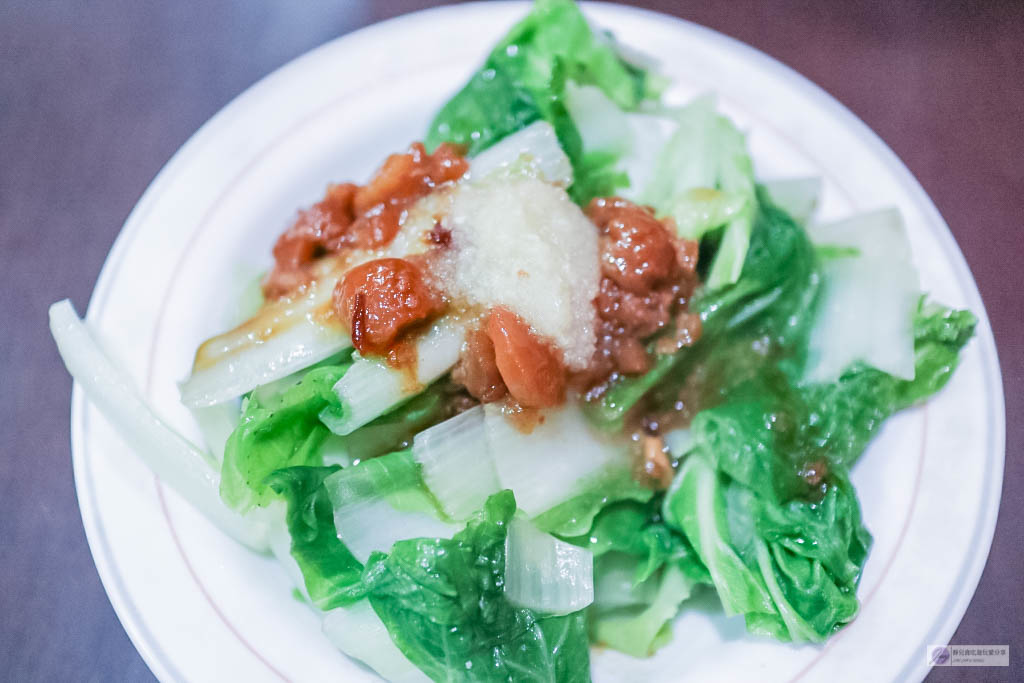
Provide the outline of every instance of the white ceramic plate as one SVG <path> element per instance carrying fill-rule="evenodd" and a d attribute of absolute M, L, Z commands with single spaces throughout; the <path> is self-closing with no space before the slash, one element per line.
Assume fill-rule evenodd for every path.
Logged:
<path fill-rule="evenodd" d="M 612 652 L 595 653 L 592 669 L 598 681 L 811 681 L 918 680 L 926 674 L 925 645 L 946 642 L 963 615 L 985 563 L 997 515 L 1004 455 L 1004 406 L 994 342 L 975 284 L 946 225 L 922 189 L 898 159 L 861 121 L 806 79 L 749 47 L 699 26 L 650 12 L 603 4 L 586 6 L 587 15 L 626 42 L 656 57 L 676 84 L 669 99 L 681 100 L 701 91 L 715 90 L 722 108 L 748 131 L 759 178 L 820 174 L 825 180 L 822 216 L 834 217 L 893 204 L 903 212 L 924 287 L 942 302 L 971 309 L 982 321 L 952 382 L 929 406 L 894 417 L 857 467 L 853 477 L 875 542 L 859 591 L 863 606 L 858 619 L 823 646 L 794 647 L 746 635 L 741 619 L 726 619 L 709 606 L 686 611 L 676 624 L 673 643 L 651 660 L 638 661 Z M 245 283 L 269 264 L 270 245 L 298 209 L 318 199 L 329 180 L 366 179 L 383 157 L 422 137 L 432 113 L 477 67 L 494 41 L 528 9 L 524 3 L 489 3 L 431 10 L 373 26 L 320 47 L 256 84 L 206 124 L 170 161 L 132 212 L 105 265 L 87 315 L 169 423 L 198 439 L 189 414 L 178 404 L 176 382 L 186 376 L 196 344 L 235 318 L 234 303 Z M 287 576 L 273 561 L 237 547 L 163 486 L 135 459 L 76 387 L 73 398 L 72 433 L 75 475 L 85 528 L 101 578 L 126 631 L 158 678 L 169 681 L 372 680 L 374 675 L 337 652 L 322 638 L 316 616 L 293 598 Z"/>

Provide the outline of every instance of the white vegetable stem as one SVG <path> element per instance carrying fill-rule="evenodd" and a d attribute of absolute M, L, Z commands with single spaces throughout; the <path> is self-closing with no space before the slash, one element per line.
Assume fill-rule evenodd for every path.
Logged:
<path fill-rule="evenodd" d="M 822 182 L 820 177 L 782 179 L 763 182 L 763 186 L 774 203 L 784 210 L 798 222 L 804 225 L 808 224 L 817 206 L 821 192 Z"/>
<path fill-rule="evenodd" d="M 578 406 L 571 404 L 544 413 L 542 422 L 526 434 L 503 414 L 499 406 L 492 404 L 485 407 L 485 420 L 490 450 L 501 489 L 513 489 L 518 507 L 531 516 L 536 516 L 584 491 L 591 482 L 613 466 L 628 466 L 629 458 L 626 446 L 606 437 L 588 423 Z"/>
<path fill-rule="evenodd" d="M 421 465 L 424 482 L 450 517 L 465 521 L 492 494 L 505 489 L 513 490 L 519 509 L 534 517 L 581 493 L 611 469 L 629 467 L 630 461 L 626 445 L 610 439 L 589 425 L 578 406 L 572 404 L 543 412 L 543 422 L 526 432 L 509 419 L 499 406 L 492 404 L 463 413 L 419 434 L 414 441 L 413 456 Z"/>
<path fill-rule="evenodd" d="M 51 331 L 68 371 L 94 404 L 116 429 L 124 441 L 155 474 L 230 536 L 254 549 L 263 550 L 267 548 L 268 524 L 244 518 L 226 507 L 219 497 L 219 475 L 210 456 L 201 451 L 157 417 L 136 390 L 127 374 L 112 361 L 101 348 L 86 325 L 78 317 L 69 301 L 65 299 L 52 305 L 49 311 Z"/>
<path fill-rule="evenodd" d="M 200 431 L 204 444 L 218 464 L 223 462 L 223 458 L 226 442 L 240 421 L 241 408 L 239 401 L 232 401 L 201 408 L 194 408 L 190 410 Z"/>
<path fill-rule="evenodd" d="M 367 600 L 363 600 L 349 607 L 331 610 L 325 614 L 322 627 L 324 633 L 333 645 L 348 655 L 361 661 L 376 671 L 381 677 L 393 683 L 427 683 L 431 680 L 406 658 L 391 639 L 384 625 Z"/>
<path fill-rule="evenodd" d="M 338 471 L 325 479 L 324 484 L 333 507 L 335 527 L 338 536 L 359 561 L 365 563 L 373 551 L 388 552 L 396 541 L 412 538 L 449 538 L 461 528 L 456 525 L 448 524 L 438 519 L 436 508 L 420 485 L 418 476 L 411 478 L 407 469 L 392 469 L 387 457 L 365 461 L 359 465 Z"/>
<path fill-rule="evenodd" d="M 632 145 L 632 136 L 627 115 L 600 88 L 590 85 L 577 85 L 574 81 L 568 80 L 565 87 L 565 105 L 579 132 L 585 152 L 605 152 L 615 154 L 623 154 L 628 152 Z"/>
<path fill-rule="evenodd" d="M 470 163 L 470 179 L 475 182 L 496 173 L 523 174 L 565 187 L 572 184 L 572 164 L 561 147 L 553 127 L 547 121 L 539 121 L 506 137 L 473 158 Z"/>
<path fill-rule="evenodd" d="M 547 614 L 567 614 L 588 607 L 594 600 L 593 556 L 590 551 L 562 541 L 540 531 L 529 521 L 516 519 L 511 522 L 506 541 L 505 594 L 511 603 Z"/>
<path fill-rule="evenodd" d="M 474 512 L 482 508 L 488 496 L 499 490 L 496 472 L 489 452 L 484 423 L 483 408 L 477 406 L 415 435 L 412 451 L 414 459 L 421 465 L 424 482 L 438 500 L 446 514 L 456 520 L 468 519 Z"/>
<path fill-rule="evenodd" d="M 895 208 L 864 214 L 838 222 L 812 228 L 810 236 L 817 245 L 851 249 L 851 255 L 826 256 L 822 267 L 824 290 L 817 318 L 810 336 L 805 382 L 829 382 L 837 380 L 843 371 L 854 362 L 860 361 L 900 378 L 912 379 L 915 373 L 913 317 L 920 295 L 919 277 L 910 260 L 910 247 L 900 214 Z"/>
<path fill-rule="evenodd" d="M 265 305 L 256 316 L 232 330 L 206 341 L 199 349 L 192 375 L 180 385 L 183 404 L 191 408 L 210 406 L 236 398 L 254 389 L 297 372 L 351 347 L 351 342 L 345 331 L 324 312 L 330 305 L 331 295 L 338 278 L 336 274 L 325 274 L 301 294 Z"/>
<path fill-rule="evenodd" d="M 346 435 L 420 392 L 425 387 L 446 373 L 457 362 L 465 337 L 466 329 L 463 323 L 442 317 L 416 344 L 416 361 L 414 370 L 395 368 L 380 360 L 365 358 L 357 358 L 352 366 L 333 388 L 342 404 L 340 414 L 327 409 L 319 417 L 335 434 Z"/>

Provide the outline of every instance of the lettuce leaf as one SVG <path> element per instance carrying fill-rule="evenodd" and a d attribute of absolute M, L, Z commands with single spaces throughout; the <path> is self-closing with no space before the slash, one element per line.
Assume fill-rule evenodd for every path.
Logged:
<path fill-rule="evenodd" d="M 356 462 L 407 448 L 411 445 L 414 436 L 421 431 L 451 416 L 451 398 L 455 388 L 447 381 L 439 381 L 431 385 L 422 392 L 401 405 L 348 434 L 343 436 L 332 435 L 325 445 L 325 450 L 344 456 L 348 461 Z"/>
<path fill-rule="evenodd" d="M 726 614 L 745 614 L 749 631 L 783 640 L 820 642 L 854 618 L 858 608 L 856 589 L 872 538 L 862 524 L 856 495 L 843 473 L 833 471 L 820 499 L 795 499 L 781 505 L 762 498 L 743 485 L 716 471 L 703 450 L 688 456 L 664 503 L 665 520 L 685 533 L 708 568 Z"/>
<path fill-rule="evenodd" d="M 594 480 L 580 493 L 535 517 L 532 521 L 537 527 L 546 532 L 561 536 L 575 536 L 585 533 L 592 525 L 596 516 L 610 504 L 619 501 L 637 501 L 641 503 L 649 501 L 653 494 L 651 490 L 637 482 L 629 469 L 612 469 Z"/>
<path fill-rule="evenodd" d="M 242 511 L 267 504 L 275 496 L 265 480 L 275 470 L 297 465 L 323 465 L 319 450 L 330 431 L 318 419 L 319 411 L 338 402 L 332 387 L 346 372 L 351 363 L 321 366 L 307 372 L 300 381 L 280 394 L 261 399 L 254 394 L 245 399 L 241 421 L 226 443 L 220 490 L 222 498 L 229 507 Z"/>
<path fill-rule="evenodd" d="M 800 389 L 800 398 L 806 405 L 807 418 L 802 439 L 813 447 L 826 452 L 830 462 L 850 467 L 854 464 L 886 418 L 898 411 L 922 402 L 945 386 L 959 363 L 960 352 L 973 335 L 978 320 L 970 311 L 950 309 L 921 298 L 914 320 L 915 375 L 913 380 L 902 380 L 860 363 L 848 368 L 836 383 L 812 385 Z"/>
<path fill-rule="evenodd" d="M 850 367 L 836 383 L 797 387 L 798 372 L 786 372 L 783 360 L 763 355 L 760 370 L 751 362 L 745 371 L 716 377 L 717 399 L 696 416 L 691 426 L 694 448 L 687 454 L 662 506 L 665 522 L 685 535 L 707 568 L 727 614 L 745 614 L 749 631 L 785 640 L 820 642 L 854 618 L 858 608 L 856 589 L 872 539 L 862 523 L 859 504 L 847 473 L 885 419 L 898 410 L 926 398 L 945 384 L 956 365 L 960 349 L 970 339 L 975 323 L 973 315 L 922 303 L 915 319 L 916 372 L 914 380 L 902 380 L 860 363 Z"/>
<path fill-rule="evenodd" d="M 605 506 L 597 516 L 588 533 L 567 540 L 590 550 L 595 557 L 595 602 L 588 611 L 590 636 L 601 645 L 638 657 L 650 656 L 671 638 L 670 622 L 678 612 L 680 603 L 687 598 L 695 584 L 712 583 L 708 572 L 685 537 L 665 524 L 660 515 L 661 494 L 646 502 L 624 501 Z"/>
<path fill-rule="evenodd" d="M 267 484 L 287 502 L 286 522 L 291 541 L 291 553 L 302 573 L 307 592 L 313 604 L 322 611 L 352 604 L 362 598 L 361 581 L 363 567 L 338 537 L 335 528 L 332 506 L 322 481 L 340 467 L 308 467 L 298 466 L 277 470 L 268 477 Z"/>
<path fill-rule="evenodd" d="M 465 145 L 468 155 L 474 155 L 506 136 L 541 118 L 550 122 L 574 167 L 575 183 L 570 193 L 578 203 L 586 203 L 593 195 L 610 193 L 625 178 L 611 169 L 606 155 L 585 156 L 579 131 L 566 107 L 566 82 L 597 86 L 621 109 L 635 109 L 642 100 L 654 94 L 654 86 L 646 71 L 630 65 L 619 56 L 608 37 L 595 34 L 575 2 L 568 0 L 537 0 L 530 13 L 497 44 L 482 66 L 462 89 L 441 108 L 429 128 L 425 143 L 430 150 L 445 141 Z"/>
<path fill-rule="evenodd" d="M 756 374 L 763 365 L 766 355 L 789 358 L 788 364 L 801 369 L 820 285 L 816 253 L 805 232 L 789 215 L 775 206 L 763 191 L 759 191 L 758 210 L 740 278 L 735 284 L 715 290 L 701 289 L 690 303 L 690 310 L 701 315 L 703 330 L 698 343 L 670 354 L 657 354 L 654 342 L 649 349 L 656 354 L 651 369 L 643 375 L 623 376 L 612 383 L 601 398 L 586 405 L 588 416 L 602 427 L 611 431 L 621 431 L 626 414 L 656 388 L 650 402 L 671 405 L 677 401 L 682 387 L 694 376 L 702 379 L 697 403 L 702 406 L 717 399 L 710 395 L 721 387 L 736 383 L 735 379 L 725 382 L 718 375 Z"/>
<path fill-rule="evenodd" d="M 725 225 L 705 283 L 711 290 L 736 282 L 741 276 L 758 202 L 752 165 L 744 136 L 728 118 L 715 113 L 713 98 L 701 97 L 674 113 L 679 125 L 660 152 L 648 186 L 642 189 L 640 200 L 655 207 L 659 214 L 673 217 L 682 235 L 690 239 L 700 239 L 708 230 Z M 692 194 L 695 189 L 718 190 L 728 198 L 728 203 L 737 202 L 731 211 L 723 212 L 721 206 L 708 205 L 708 195 Z M 694 220 L 694 214 L 709 217 L 724 212 L 723 220 Z"/>
<path fill-rule="evenodd" d="M 661 494 L 647 501 L 622 501 L 605 506 L 596 517 L 588 532 L 578 536 L 565 538 L 570 542 L 587 548 L 598 558 L 610 553 L 623 553 L 633 556 L 637 561 L 633 584 L 638 585 L 653 576 L 665 565 L 678 565 L 691 580 L 700 583 L 710 583 L 710 578 L 705 568 L 685 537 L 665 524 L 660 515 L 662 499 Z"/>
<path fill-rule="evenodd" d="M 555 617 L 512 606 L 504 596 L 505 544 L 509 524 L 517 508 L 510 490 L 491 495 L 481 512 L 451 539 L 420 539 L 396 542 L 389 554 L 375 553 L 368 560 L 363 577 L 371 604 L 404 655 L 436 681 L 589 681 L 589 652 L 584 612 Z"/>
<path fill-rule="evenodd" d="M 690 596 L 694 584 L 678 566 L 669 566 L 657 576 L 654 594 L 648 605 L 628 606 L 607 610 L 592 609 L 590 615 L 591 622 L 590 629 L 593 640 L 598 644 L 637 657 L 648 657 L 671 640 L 671 621 L 676 615 L 682 602 Z"/>

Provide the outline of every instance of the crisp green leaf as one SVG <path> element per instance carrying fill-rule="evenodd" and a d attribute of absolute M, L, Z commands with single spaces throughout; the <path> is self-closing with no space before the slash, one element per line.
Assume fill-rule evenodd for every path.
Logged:
<path fill-rule="evenodd" d="M 265 506 L 274 496 L 265 479 L 276 470 L 297 465 L 321 465 L 320 447 L 329 433 L 317 416 L 323 408 L 337 404 L 337 398 L 331 389 L 336 381 L 345 373 L 350 363 L 339 365 L 318 367 L 306 373 L 299 382 L 278 395 L 261 400 L 254 396 L 246 398 L 241 421 L 226 443 L 220 490 L 223 500 L 232 508 L 243 511 L 255 506 Z"/>
<path fill-rule="evenodd" d="M 673 217 L 682 236 L 696 240 L 715 228 L 724 227 L 707 276 L 707 287 L 715 289 L 735 283 L 742 273 L 758 202 L 752 166 L 744 136 L 729 120 L 715 112 L 712 97 L 701 97 L 674 113 L 678 126 L 659 154 L 650 182 L 641 190 L 640 197 L 643 202 L 654 206 L 658 213 Z M 693 190 L 705 192 L 718 190 L 736 199 L 728 206 L 703 205 L 695 207 Z"/>
<path fill-rule="evenodd" d="M 622 175 L 613 171 L 605 155 L 584 155 L 580 133 L 566 106 L 566 82 L 597 86 L 618 108 L 630 110 L 655 93 L 646 71 L 633 67 L 622 60 L 607 37 L 595 35 L 577 5 L 570 0 L 537 0 L 530 14 L 517 24 L 493 50 L 481 68 L 459 92 L 442 107 L 431 124 L 425 141 L 430 149 L 445 141 L 466 145 L 468 155 L 474 155 L 506 136 L 541 118 L 551 123 L 563 148 L 573 164 L 576 186 L 572 191 L 573 198 L 582 204 L 597 194 L 609 193 L 624 181 Z"/>
<path fill-rule="evenodd" d="M 852 487 L 844 477 L 834 475 L 821 501 L 794 500 L 784 506 L 776 506 L 750 497 L 737 499 L 734 504 L 740 509 L 748 505 L 752 508 L 757 527 L 754 552 L 757 566 L 771 595 L 776 609 L 774 614 L 753 613 L 747 615 L 748 628 L 755 633 L 774 636 L 782 640 L 821 642 L 856 616 L 859 606 L 855 590 L 872 540 L 861 521 L 859 505 Z"/>
<path fill-rule="evenodd" d="M 562 536 L 577 536 L 584 533 L 591 528 L 595 517 L 605 506 L 618 501 L 637 501 L 641 503 L 648 501 L 653 495 L 652 491 L 638 483 L 628 469 L 617 470 L 613 469 L 600 476 L 581 493 L 559 504 L 534 518 L 533 523 L 543 531 Z"/>
<path fill-rule="evenodd" d="M 323 611 L 352 604 L 361 598 L 361 579 L 363 567 L 336 535 L 332 506 L 323 484 L 324 478 L 336 471 L 338 467 L 298 467 L 285 468 L 272 473 L 267 480 L 268 485 L 287 502 L 286 522 L 291 539 L 291 553 L 302 573 L 308 595 L 315 606 Z"/>
<path fill-rule="evenodd" d="M 656 578 L 657 586 L 649 605 L 631 606 L 608 610 L 591 609 L 590 613 L 592 638 L 598 644 L 637 657 L 649 657 L 671 639 L 671 621 L 678 613 L 680 604 L 689 597 L 694 584 L 679 567 L 669 566 Z"/>
<path fill-rule="evenodd" d="M 585 207 L 594 197 L 602 197 L 614 195 L 620 189 L 628 186 L 630 182 L 627 174 L 616 167 L 617 157 L 610 152 L 585 152 L 580 159 L 574 163 L 574 173 L 575 181 L 571 187 L 569 193 L 574 202 Z"/>
<path fill-rule="evenodd" d="M 722 384 L 728 388 L 694 419 L 690 429 L 694 444 L 664 501 L 666 522 L 685 534 L 707 568 L 727 612 L 745 614 L 749 630 L 787 640 L 820 642 L 855 617 L 858 607 L 856 588 L 872 540 L 861 522 L 859 503 L 846 475 L 886 417 L 942 387 L 955 365 L 958 353 L 973 332 L 974 316 L 922 304 L 915 320 L 917 363 L 915 380 L 905 381 L 859 363 L 851 367 L 835 383 L 795 387 L 796 372 L 783 372 L 784 359 L 762 355 L 760 371 L 750 357 Z"/>
<path fill-rule="evenodd" d="M 750 521 L 741 528 L 733 525 L 734 521 L 744 519 L 728 514 L 741 511 L 726 505 L 726 484 L 703 454 L 691 454 L 685 460 L 664 500 L 663 513 L 667 524 L 685 534 L 707 569 L 727 615 L 755 613 L 773 613 L 773 603 L 762 578 L 744 561 L 742 554 L 747 548 L 751 539 Z"/>
<path fill-rule="evenodd" d="M 836 383 L 813 385 L 801 389 L 800 394 L 807 407 L 802 437 L 809 446 L 824 453 L 830 462 L 852 466 L 885 419 L 897 411 L 923 401 L 945 386 L 959 362 L 959 353 L 973 334 L 977 320 L 970 311 L 950 309 L 922 300 L 914 321 L 915 351 L 915 376 L 913 380 L 901 380 L 862 364 L 856 364 L 846 370 Z"/>
<path fill-rule="evenodd" d="M 710 578 L 693 549 L 684 537 L 667 526 L 662 519 L 660 514 L 662 497 L 658 495 L 647 502 L 625 501 L 613 503 L 603 508 L 587 533 L 565 539 L 587 548 L 597 557 L 612 553 L 628 554 L 636 558 L 634 586 L 646 581 L 666 565 L 678 565 L 690 580 L 700 583 L 710 583 Z"/>
<path fill-rule="evenodd" d="M 514 496 L 508 490 L 491 496 L 481 512 L 451 539 L 422 539 L 397 542 L 389 554 L 375 553 L 368 561 L 364 575 L 371 603 L 402 653 L 435 681 L 521 681 L 568 682 L 589 680 L 589 653 L 584 613 L 580 612 L 558 617 L 545 616 L 511 605 L 504 595 L 505 543 L 509 524 L 516 510 Z"/>

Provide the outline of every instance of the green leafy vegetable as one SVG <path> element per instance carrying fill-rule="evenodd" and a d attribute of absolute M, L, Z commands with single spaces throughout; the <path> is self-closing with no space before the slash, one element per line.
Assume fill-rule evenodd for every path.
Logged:
<path fill-rule="evenodd" d="M 710 230 L 725 225 L 706 283 L 709 289 L 716 289 L 736 282 L 741 275 L 757 207 L 757 200 L 752 163 L 748 154 L 745 138 L 729 120 L 715 112 L 713 98 L 701 97 L 675 113 L 678 127 L 659 154 L 650 182 L 641 191 L 640 200 L 655 207 L 659 213 L 674 217 L 682 236 L 697 240 Z M 710 196 L 692 193 L 695 189 L 721 191 L 725 195 L 717 204 L 709 202 Z"/>
<path fill-rule="evenodd" d="M 958 353 L 973 331 L 973 315 L 922 305 L 915 320 L 917 367 L 914 381 L 901 380 L 861 364 L 853 365 L 836 383 L 797 387 L 778 358 L 764 357 L 759 373 L 753 365 L 725 390 L 727 398 L 698 414 L 690 427 L 694 444 L 663 503 L 664 520 L 684 533 L 708 569 L 727 613 L 745 615 L 749 630 L 787 640 L 821 642 L 857 614 L 856 588 L 871 540 L 861 521 L 859 504 L 848 478 L 848 468 L 856 461 L 885 418 L 942 387 L 955 365 Z"/>
<path fill-rule="evenodd" d="M 341 452 L 351 461 L 363 460 L 406 448 L 411 445 L 413 437 L 421 431 L 449 417 L 452 413 L 450 406 L 454 388 L 449 382 L 441 381 L 431 385 L 425 390 L 408 401 L 347 435 L 331 437 L 325 447 Z"/>
<path fill-rule="evenodd" d="M 613 469 L 601 475 L 582 492 L 532 519 L 534 524 L 543 531 L 563 536 L 576 536 L 590 529 L 597 514 L 610 503 L 627 500 L 645 502 L 651 498 L 652 491 L 638 483 L 628 469 Z"/>
<path fill-rule="evenodd" d="M 799 393 L 807 408 L 803 439 L 827 454 L 829 461 L 849 467 L 853 465 L 884 420 L 899 410 L 921 402 L 945 386 L 959 362 L 959 352 L 973 335 L 977 320 L 970 311 L 950 309 L 921 300 L 914 320 L 915 375 L 913 380 L 902 380 L 859 363 L 847 369 L 836 383 L 812 385 L 802 388 Z"/>
<path fill-rule="evenodd" d="M 652 397 L 652 402 L 673 405 L 687 382 L 697 382 L 695 401 L 701 407 L 716 400 L 713 395 L 738 382 L 737 375 L 757 374 L 766 356 L 789 356 L 791 365 L 801 367 L 820 283 L 816 253 L 802 228 L 760 192 L 757 214 L 741 278 L 736 284 L 716 290 L 701 289 L 690 303 L 690 310 L 701 315 L 703 331 L 697 344 L 670 354 L 656 354 L 652 368 L 643 375 L 619 377 L 599 399 L 586 406 L 590 418 L 609 431 L 621 431 L 625 415 L 657 386 L 658 394 Z"/>
<path fill-rule="evenodd" d="M 821 642 L 857 614 L 858 605 L 855 591 L 870 543 L 870 536 L 861 523 L 859 505 L 852 487 L 841 473 L 833 472 L 821 500 L 795 499 L 781 505 L 762 498 L 743 485 L 714 470 L 703 450 L 689 455 L 665 501 L 665 520 L 683 530 L 705 563 L 727 614 L 745 614 L 750 631 L 784 640 Z"/>
<path fill-rule="evenodd" d="M 612 171 L 605 156 L 584 156 L 580 133 L 566 107 L 566 82 L 599 87 L 620 109 L 631 110 L 654 91 L 647 73 L 623 62 L 607 38 L 595 35 L 576 4 L 570 0 L 538 0 L 529 15 L 514 27 L 495 47 L 481 68 L 470 80 L 439 112 L 430 126 L 426 141 L 430 150 L 445 141 L 465 145 L 470 156 L 480 152 L 504 137 L 541 118 L 550 122 L 574 167 L 577 186 L 571 191 L 575 200 L 583 204 L 597 193 L 605 194 L 624 178 Z"/>
<path fill-rule="evenodd" d="M 665 525 L 661 517 L 661 494 L 647 501 L 624 501 L 608 505 L 600 511 L 588 533 L 566 539 L 590 550 L 597 558 L 609 553 L 625 553 L 637 558 L 636 571 L 633 581 L 634 586 L 644 582 L 667 564 L 678 565 L 690 579 L 696 582 L 710 583 L 710 577 L 685 537 Z"/>
<path fill-rule="evenodd" d="M 324 478 L 341 468 L 336 467 L 306 467 L 298 466 L 275 471 L 266 480 L 270 487 L 287 501 L 286 521 L 291 541 L 291 552 L 303 575 L 307 592 L 315 606 L 323 610 L 349 605 L 361 598 L 361 578 L 363 567 L 336 534 L 332 506 L 323 483 Z"/>
<path fill-rule="evenodd" d="M 516 510 L 514 496 L 508 490 L 491 496 L 478 516 L 451 539 L 418 539 L 397 542 L 389 554 L 375 553 L 367 563 L 364 578 L 371 604 L 403 654 L 435 681 L 589 681 L 589 654 L 585 617 L 582 612 L 556 617 L 539 615 L 530 610 L 512 606 L 504 596 L 505 544 L 508 526 Z"/>
<path fill-rule="evenodd" d="M 661 494 L 648 502 L 625 501 L 606 506 L 596 518 L 589 533 L 567 540 L 589 549 L 595 556 L 595 604 L 589 609 L 591 638 L 603 645 L 639 657 L 648 656 L 667 642 L 670 632 L 669 622 L 677 614 L 680 603 L 688 597 L 693 586 L 699 583 L 711 583 L 710 577 L 691 546 L 681 534 L 665 525 L 660 515 L 661 499 Z"/>
<path fill-rule="evenodd" d="M 678 566 L 668 566 L 657 579 L 657 588 L 650 604 L 639 607 L 632 606 L 603 611 L 591 610 L 591 634 L 596 643 L 636 657 L 649 657 L 671 639 L 671 621 L 676 615 L 682 602 L 690 595 L 693 584 Z"/>
<path fill-rule="evenodd" d="M 628 175 L 616 167 L 617 156 L 609 152 L 596 151 L 583 153 L 581 157 L 574 163 L 574 182 L 569 191 L 570 197 L 578 204 L 584 206 L 593 198 L 613 195 L 620 189 L 629 185 L 630 181 Z"/>
<path fill-rule="evenodd" d="M 397 540 L 422 537 L 448 537 L 459 527 L 446 523 L 436 501 L 424 486 L 419 465 L 415 461 L 409 449 L 374 458 L 335 473 L 325 479 L 324 486 L 333 509 L 335 528 L 338 536 L 357 559 L 365 562 L 374 551 L 387 551 Z"/>
<path fill-rule="evenodd" d="M 252 395 L 246 399 L 241 421 L 226 443 L 220 490 L 222 498 L 230 507 L 242 511 L 267 504 L 274 496 L 265 479 L 275 470 L 298 465 L 321 465 L 320 448 L 329 432 L 317 417 L 321 410 L 338 402 L 332 389 L 334 384 L 346 371 L 350 364 L 346 364 L 318 367 L 306 373 L 300 381 L 279 395 L 261 400 Z"/>

